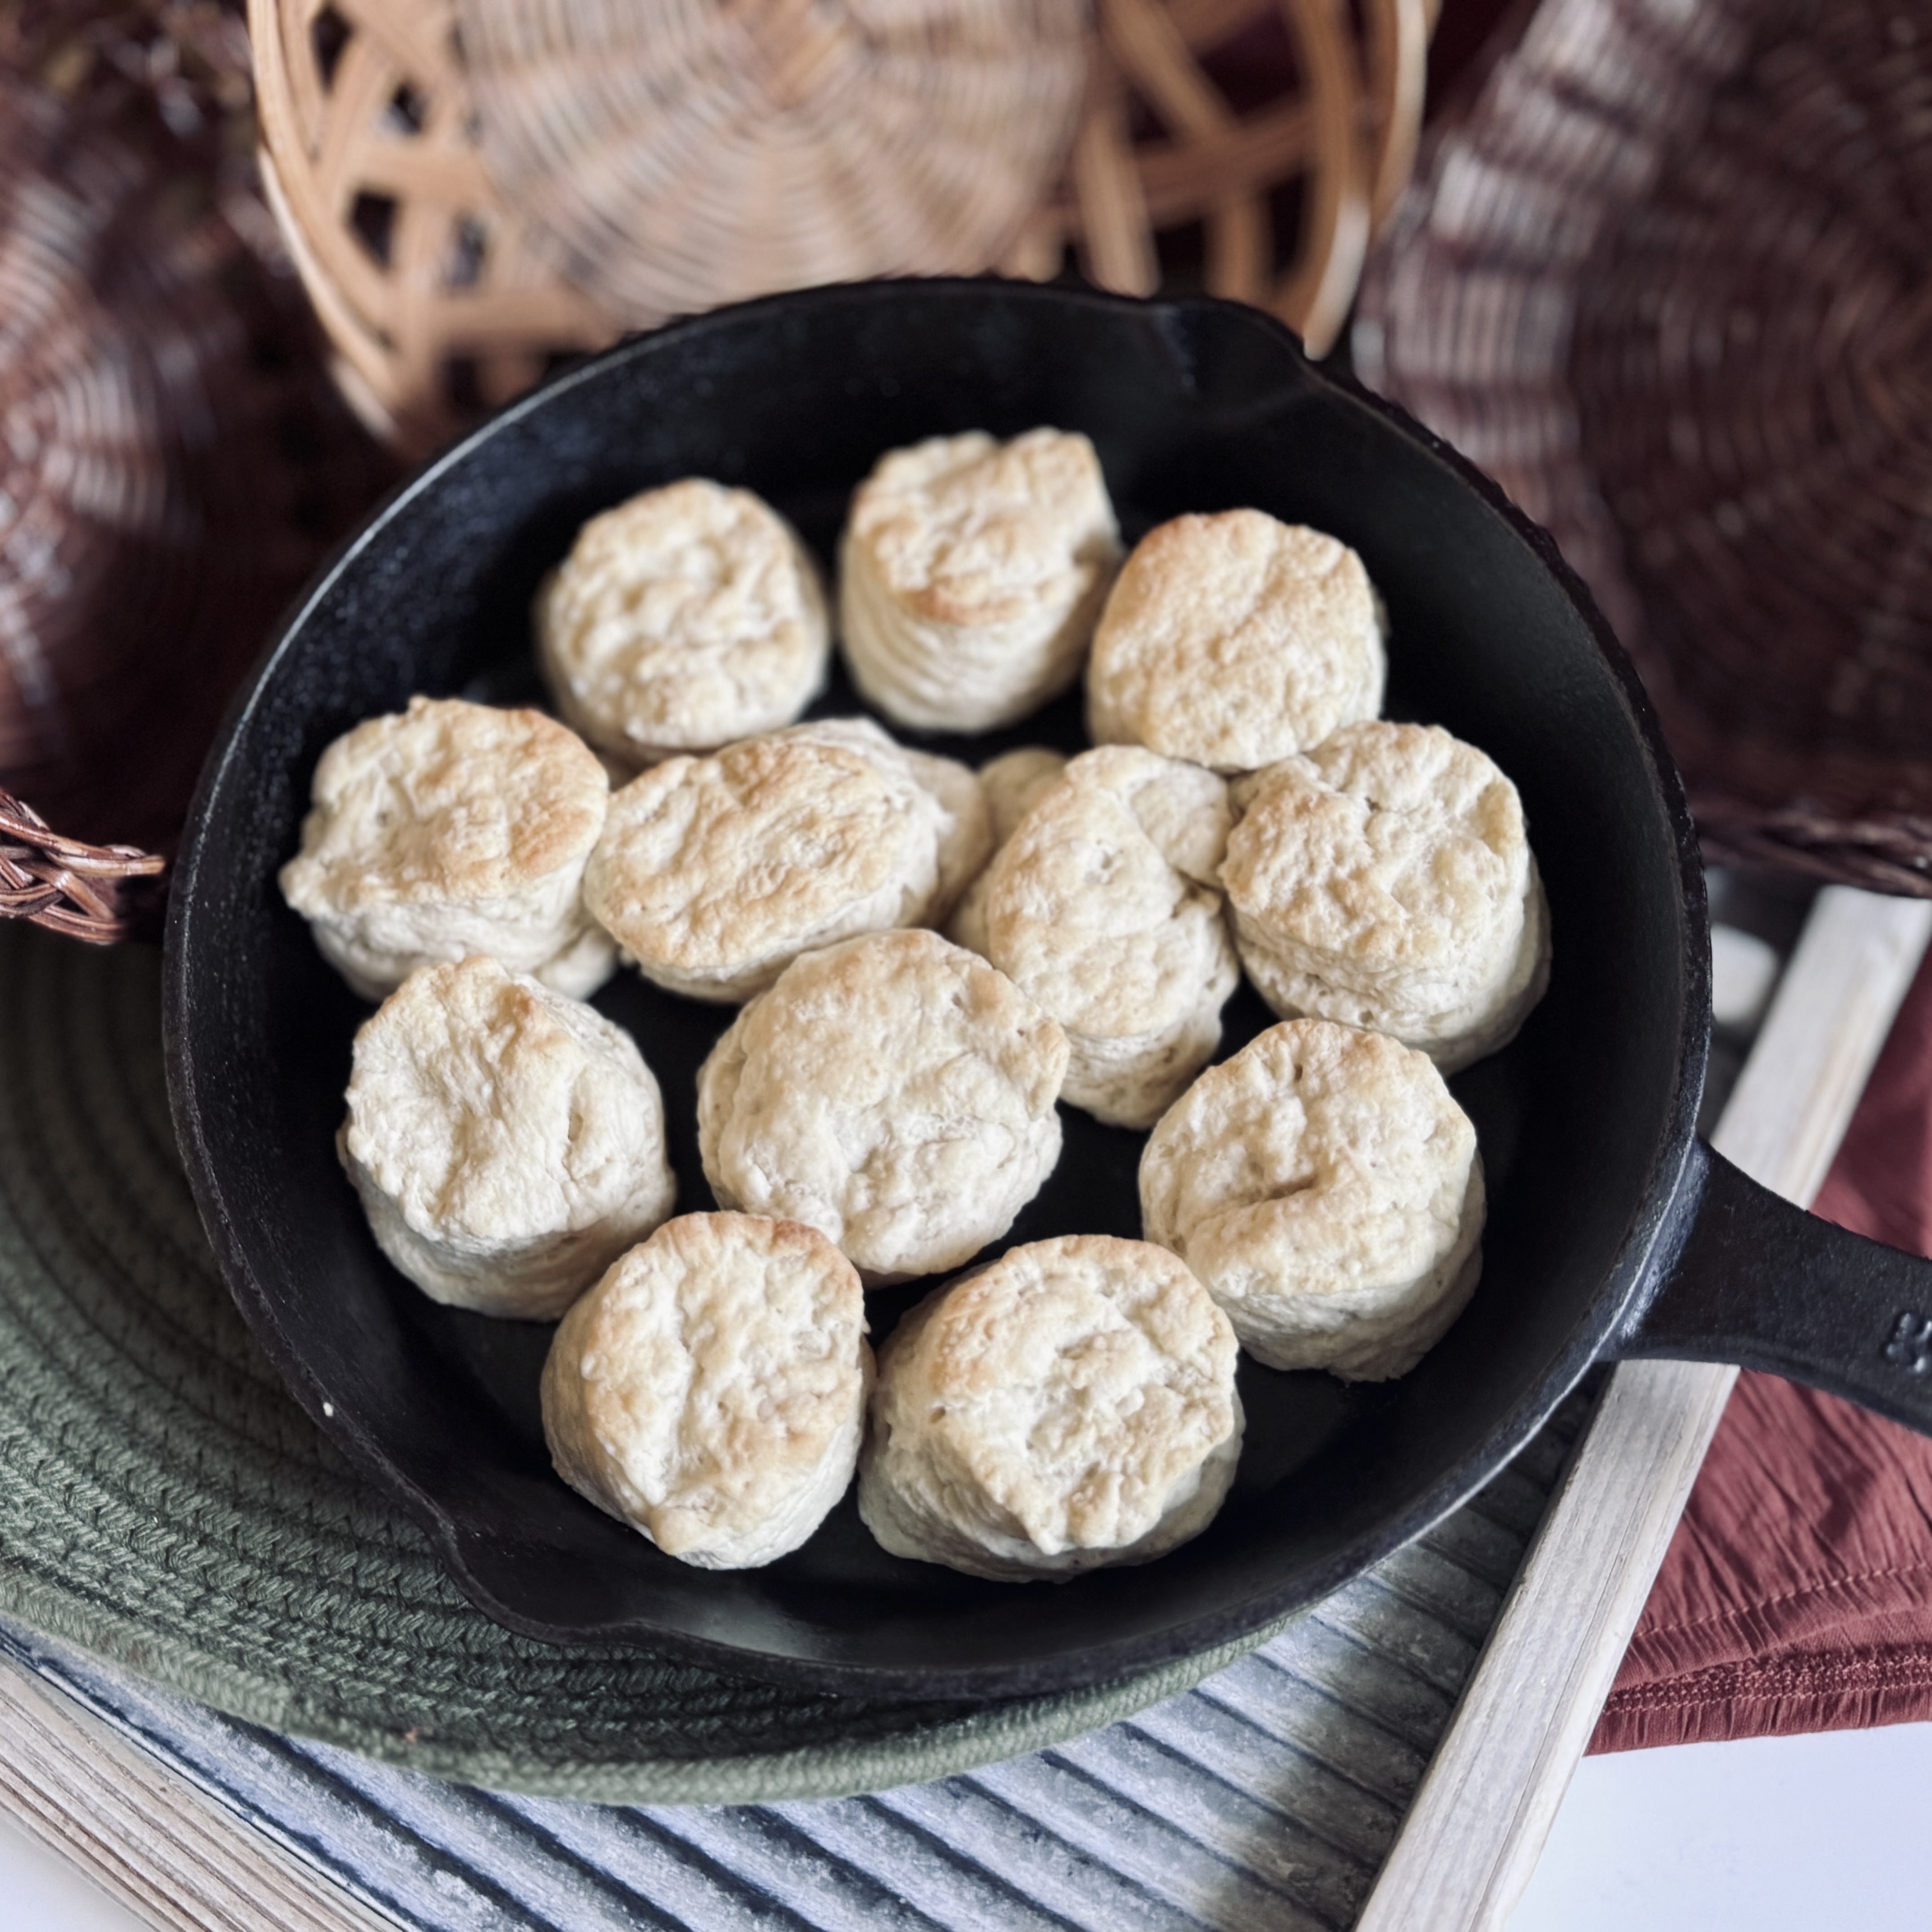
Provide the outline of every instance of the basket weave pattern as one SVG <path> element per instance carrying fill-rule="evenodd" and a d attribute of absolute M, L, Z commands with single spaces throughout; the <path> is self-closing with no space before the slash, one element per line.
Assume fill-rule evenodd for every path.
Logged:
<path fill-rule="evenodd" d="M 562 279 L 531 246 L 528 228 L 490 182 L 476 145 L 472 96 L 455 44 L 454 0 L 249 0 L 267 190 L 309 293 L 338 353 L 338 378 L 364 422 L 400 449 L 418 453 L 441 444 L 477 410 L 500 404 L 530 386 L 554 356 L 604 345 L 619 332 L 616 320 L 591 296 Z"/>
<path fill-rule="evenodd" d="M 1352 296 L 1372 219 L 1395 200 L 1413 159 L 1433 0 L 1364 0 L 1359 33 L 1336 0 L 1098 0 L 1094 32 L 1082 37 L 1072 0 L 962 0 L 861 10 L 781 0 L 733 9 L 683 0 L 664 14 L 684 34 L 668 51 L 640 38 L 638 10 L 615 4 L 562 10 L 512 0 L 250 0 L 269 182 L 291 245 L 363 416 L 404 449 L 424 452 L 531 380 L 553 356 L 733 296 L 850 273 L 985 268 L 1050 279 L 1073 254 L 1090 280 L 1126 293 L 1180 283 L 1272 308 L 1319 352 L 1331 342 Z M 942 19 L 992 49 L 936 76 L 929 56 Z M 717 84 L 670 117 L 646 112 L 652 87 L 703 74 Z M 796 141 L 796 166 L 779 168 L 759 139 L 760 103 Z M 739 210 L 748 184 L 784 207 L 784 223 L 761 230 Z M 867 111 L 848 131 L 828 109 L 862 82 Z M 656 203 L 660 226 L 633 245 L 637 197 Z M 913 115 L 920 122 L 904 167 L 890 160 Z M 460 10 L 466 66 L 451 27 Z M 852 29 L 878 14 L 876 37 Z"/>
<path fill-rule="evenodd" d="M 1051 275 L 1070 245 L 1090 280 L 1120 293 L 1150 295 L 1170 278 L 1162 257 L 1177 238 L 1199 231 L 1199 261 L 1185 259 L 1182 272 L 1215 295 L 1270 309 L 1300 334 L 1312 353 L 1328 352 L 1352 302 L 1370 228 L 1406 184 L 1421 115 L 1424 64 L 1435 10 L 1426 0 L 1369 0 L 1360 44 L 1343 12 L 1322 0 L 1099 0 L 1099 43 L 1076 148 L 1060 188 L 1036 216 L 1008 264 L 1017 272 Z"/>
<path fill-rule="evenodd" d="M 574 1 L 568 8 L 533 7 L 526 0 L 456 0 L 487 166 L 506 202 L 529 214 L 568 276 L 635 326 L 778 290 L 890 274 L 974 273 L 996 262 L 1053 179 L 1072 138 L 1086 64 L 1085 0 L 738 0 Z"/>
<path fill-rule="evenodd" d="M 1444 130 L 1366 278 L 1354 347 L 1362 374 L 1484 464 L 1558 538 L 1640 663 L 1682 768 L 1708 851 L 1893 891 L 1932 891 L 1932 385 L 1924 376 L 1932 316 L 1922 290 L 1932 233 L 1932 7 L 1863 1 L 1714 0 L 1678 14 L 1629 0 L 1549 0 L 1462 118 Z"/>
<path fill-rule="evenodd" d="M 155 880 L 166 871 L 166 860 L 130 846 L 93 847 L 56 835 L 32 809 L 0 789 L 0 917 L 16 917 L 91 944 L 112 944 L 145 929 L 154 903 L 152 893 L 144 899 L 139 882 Z"/>
<path fill-rule="evenodd" d="M 386 468 L 346 420 L 306 350 L 314 328 L 296 294 L 250 253 L 247 226 L 272 243 L 273 224 L 227 170 L 224 131 L 205 118 L 178 70 L 176 42 L 134 38 L 153 21 L 43 6 L 0 40 L 0 782 L 69 835 L 156 843 L 176 833 L 202 757 L 232 689 L 279 608 L 335 533 L 380 489 Z M 233 21 L 240 61 L 216 80 L 247 100 L 246 44 Z M 170 95 L 126 80 L 151 62 L 178 90 Z"/>

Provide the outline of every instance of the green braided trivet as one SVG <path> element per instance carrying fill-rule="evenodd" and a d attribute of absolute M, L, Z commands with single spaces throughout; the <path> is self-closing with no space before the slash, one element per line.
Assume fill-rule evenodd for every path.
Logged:
<path fill-rule="evenodd" d="M 721 1676 L 626 1647 L 550 1648 L 500 1628 L 462 1598 L 416 1527 L 348 1467 L 284 1392 L 234 1309 L 202 1234 L 169 1129 L 159 1042 L 158 954 L 147 947 L 98 951 L 13 924 L 0 928 L 0 1609 L 240 1717 L 434 1773 L 499 1788 L 607 1802 L 734 1802 L 844 1794 L 933 1778 L 1038 1748 L 1108 1722 L 1193 1684 L 1268 1635 L 1086 1692 L 978 1707 L 845 1700 Z"/>

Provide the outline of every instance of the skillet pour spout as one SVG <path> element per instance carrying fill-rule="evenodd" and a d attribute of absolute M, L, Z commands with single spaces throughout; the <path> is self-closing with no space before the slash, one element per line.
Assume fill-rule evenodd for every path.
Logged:
<path fill-rule="evenodd" d="M 737 1673 L 852 1694 L 992 1699 L 1099 1684 L 1244 1637 L 1340 1587 L 1461 1503 L 1498 1472 L 1595 1360 L 1639 1353 L 1742 1360 L 1814 1381 L 1932 1431 L 1932 1271 L 1777 1203 L 1694 1140 L 1710 1028 L 1708 937 L 1699 850 L 1680 783 L 1632 667 L 1555 547 L 1473 467 L 1396 410 L 1306 358 L 1278 323 L 1238 306 L 982 280 L 878 284 L 802 291 L 674 325 L 589 360 L 509 408 L 402 488 L 357 534 L 285 620 L 206 770 L 170 897 L 165 995 L 170 1099 L 184 1161 L 224 1276 L 265 1350 L 320 1426 L 429 1529 L 461 1588 L 500 1622 L 550 1642 L 626 1640 Z M 518 703 L 536 694 L 528 633 L 532 596 L 587 518 L 645 488 L 698 475 L 756 489 L 830 566 L 851 492 L 884 451 L 974 429 L 1008 437 L 1046 424 L 1090 436 L 1129 540 L 1179 513 L 1249 506 L 1336 534 L 1361 554 L 1388 610 L 1390 715 L 1436 722 L 1486 752 L 1519 786 L 1550 899 L 1555 958 L 1550 993 L 1510 1046 L 1454 1078 L 1480 1138 L 1490 1198 L 1482 1280 L 1464 1313 L 1415 1370 L 1385 1384 L 1241 1366 L 1248 1430 L 1233 1492 L 1204 1533 L 1159 1562 L 1049 1586 L 992 1584 L 886 1555 L 845 1500 L 802 1549 L 759 1570 L 701 1572 L 679 1564 L 562 1486 L 549 1468 L 536 1399 L 548 1330 L 430 1304 L 382 1261 L 334 1153 L 355 1029 L 366 1016 L 277 892 L 322 748 L 357 722 L 426 692 Z M 660 1082 L 683 1210 L 706 1205 L 696 1142 L 695 1073 L 729 1014 L 662 993 L 624 974 L 596 1001 L 637 1038 Z M 1138 1237 L 1138 1137 L 1069 1112 L 1060 1167 L 1010 1233 L 1015 1242 L 1086 1232 Z M 976 764 L 1017 743 L 1082 744 L 1077 697 L 1003 734 L 920 742 Z M 1227 1006 L 1222 1052 L 1232 1053 L 1272 1017 L 1250 992 Z M 886 1294 L 868 1304 L 876 1345 L 906 1304 Z M 842 679 L 816 708 L 824 715 L 860 708 Z"/>
<path fill-rule="evenodd" d="M 1700 1141 L 1680 1181 L 1676 1249 L 1657 1273 L 1654 1287 L 1630 1309 L 1605 1352 L 1618 1358 L 1660 1358 L 1735 1364 L 1811 1384 L 1921 1432 L 1932 1435 L 1932 1262 L 1845 1230 L 1784 1202 Z"/>

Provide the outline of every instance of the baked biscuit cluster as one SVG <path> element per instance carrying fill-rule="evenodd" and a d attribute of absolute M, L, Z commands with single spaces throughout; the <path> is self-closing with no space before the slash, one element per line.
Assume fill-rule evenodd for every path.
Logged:
<path fill-rule="evenodd" d="M 1549 916 L 1516 788 L 1486 755 L 1437 727 L 1381 721 L 1388 618 L 1360 556 L 1336 537 L 1246 508 L 1177 517 L 1124 556 L 1100 460 L 1086 437 L 1042 428 L 1004 442 L 976 431 L 886 453 L 855 494 L 839 550 L 838 640 L 857 689 L 896 724 L 959 734 L 1010 726 L 1084 680 L 1090 749 L 1007 748 L 974 770 L 853 716 L 796 721 L 824 684 L 831 640 L 819 569 L 788 523 L 748 491 L 688 478 L 593 518 L 537 596 L 536 653 L 562 718 L 421 696 L 328 748 L 284 893 L 352 988 L 382 1004 L 358 1034 L 339 1154 L 382 1252 L 428 1295 L 494 1316 L 557 1318 L 541 1395 L 553 1461 L 570 1486 L 681 1562 L 716 1568 L 766 1564 L 803 1544 L 857 1478 L 859 1514 L 886 1550 L 996 1580 L 1053 1578 L 1155 1558 L 1206 1528 L 1230 1489 L 1244 1427 L 1236 1360 L 1376 1381 L 1409 1370 L 1466 1306 L 1480 1277 L 1485 1181 L 1474 1130 L 1444 1078 L 1511 1039 L 1548 983 Z M 737 1008 L 697 1076 L 698 1154 L 716 1210 L 677 1216 L 658 1085 L 632 1035 L 584 1003 L 620 958 L 667 993 Z M 998 1249 L 1060 1161 L 1063 1106 L 1137 1132 L 1143 1240 L 1078 1233 Z M 1281 1019 L 1220 1061 L 1222 1008 L 1244 974 Z M 874 1364 L 868 1291 L 938 1281 L 894 1328 Z"/>

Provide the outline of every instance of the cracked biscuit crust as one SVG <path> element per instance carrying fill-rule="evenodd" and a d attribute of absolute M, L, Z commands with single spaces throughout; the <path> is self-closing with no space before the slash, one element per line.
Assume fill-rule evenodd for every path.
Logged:
<path fill-rule="evenodd" d="M 846 1490 L 856 1466 L 872 1368 L 860 1282 L 849 1262 L 821 1234 L 800 1224 L 730 1213 L 680 1216 L 625 1255 L 572 1310 L 556 1334 L 541 1382 L 544 1430 L 557 1473 L 578 1492 L 680 1561 L 706 1568 L 743 1568 L 769 1563 L 806 1542 Z"/>
<path fill-rule="evenodd" d="M 1221 1507 L 1238 1462 L 1244 1420 L 1234 1384 L 1236 1339 L 1226 1319 L 1186 1266 L 1166 1250 L 1108 1235 L 1064 1237 L 1013 1249 L 986 1268 L 934 1292 L 904 1318 L 883 1348 L 860 1486 L 860 1514 L 886 1550 L 997 1580 L 1062 1579 L 1095 1567 L 1150 1562 L 1202 1531 Z"/>
<path fill-rule="evenodd" d="M 1515 787 L 1484 754 L 1438 728 L 1371 722 L 1345 728 L 1310 753 L 1256 774 L 1234 789 L 1238 817 L 1222 871 L 1244 964 L 1262 996 L 1284 1018 L 1307 1013 L 1389 1033 L 1453 1071 L 1508 1042 L 1547 986 L 1550 956 L 1547 910 Z"/>
<path fill-rule="evenodd" d="M 904 771 L 939 806 L 937 883 L 933 896 L 913 923 L 938 924 L 951 908 L 968 881 L 982 869 L 992 850 L 993 836 L 990 802 L 977 775 L 961 762 L 901 746 L 871 718 L 856 716 L 814 720 L 790 728 L 782 736 L 846 747 L 859 752 L 890 775 Z"/>
<path fill-rule="evenodd" d="M 584 912 L 580 890 L 584 864 L 603 827 L 610 792 L 597 758 L 568 730 L 540 712 L 416 696 L 404 712 L 368 719 L 328 746 L 317 764 L 299 851 L 279 874 L 285 900 L 311 925 L 319 948 L 362 997 L 380 1000 L 419 965 L 486 952 L 574 996 L 587 996 L 610 971 L 616 952 Z"/>
<path fill-rule="evenodd" d="M 1312 1018 L 1274 1026 L 1200 1077 L 1155 1128 L 1142 1156 L 1140 1189 L 1146 1238 L 1180 1255 L 1229 1316 L 1244 1346 L 1270 1367 L 1327 1369 L 1344 1379 L 1382 1380 L 1408 1372 L 1462 1310 L 1479 1278 L 1485 1190 L 1474 1130 L 1427 1058 L 1384 1036 Z"/>
<path fill-rule="evenodd" d="M 930 730 L 982 730 L 1017 720 L 1074 682 L 1120 554 L 1117 526 L 1096 455 L 1084 436 L 1040 428 L 1003 444 L 981 432 L 932 440 L 884 456 L 855 495 L 841 549 L 841 636 L 855 681 L 868 698 L 896 721 Z"/>
<path fill-rule="evenodd" d="M 862 755 L 842 748 L 767 738 L 748 740 L 706 758 L 676 758 L 652 768 L 615 794 L 604 836 L 586 871 L 586 903 L 648 979 L 678 992 L 721 1000 L 740 1000 L 769 985 L 799 952 L 862 931 L 899 924 L 930 898 L 936 880 L 936 814 L 920 790 L 903 777 L 897 784 Z"/>
<path fill-rule="evenodd" d="M 837 724 L 742 742 L 706 759 L 674 758 L 647 771 L 614 795 L 603 835 L 585 871 L 585 903 L 650 980 L 676 992 L 712 1000 L 739 1000 L 770 986 L 798 954 L 860 932 L 908 924 L 926 917 L 940 897 L 942 854 L 957 840 L 959 818 L 932 793 L 884 733 Z M 977 784 L 963 767 L 956 767 L 974 796 Z M 979 841 L 985 838 L 983 805 L 979 806 Z"/>
<path fill-rule="evenodd" d="M 722 1206 L 803 1222 L 826 1234 L 875 1286 L 957 1267 L 1004 1233 L 1052 1171 L 1061 1143 L 1056 1102 L 1067 1061 L 1062 1029 L 986 962 L 926 931 L 907 930 L 866 935 L 802 957 L 738 1016 L 699 1072 L 699 1142 L 705 1174 Z"/>
<path fill-rule="evenodd" d="M 563 716 L 592 742 L 634 767 L 678 752 L 706 752 L 745 736 L 772 730 L 796 718 L 823 685 L 830 650 L 827 609 L 817 568 L 789 524 L 755 494 L 694 478 L 644 493 L 584 524 L 568 558 L 539 589 L 534 613 L 539 662 Z"/>
<path fill-rule="evenodd" d="M 1100 617 L 1086 675 L 1088 726 L 1096 743 L 1133 742 L 1227 773 L 1254 770 L 1320 742 L 1342 724 L 1376 716 L 1381 706 L 1386 662 L 1378 604 L 1360 556 L 1337 538 L 1304 526 L 1286 525 L 1257 510 L 1181 516 L 1150 532 L 1128 558 Z"/>
<path fill-rule="evenodd" d="M 1065 1028 L 1072 1054 L 1063 1097 L 1108 1123 L 1142 1128 L 1152 1124 L 1211 1056 L 1220 1036 L 1220 1010 L 1238 979 L 1238 965 L 1214 880 L 1228 830 L 1226 784 L 1213 772 L 1135 747 L 1112 746 L 1082 753 L 1037 798 L 968 896 L 950 931 L 981 952 Z"/>
<path fill-rule="evenodd" d="M 590 1008 L 479 956 L 416 971 L 358 1032 L 338 1151 L 382 1249 L 398 1269 L 434 1299 L 496 1315 L 554 1319 L 622 1251 L 662 1221 L 675 1198 L 658 1084 L 628 1034 Z"/>

